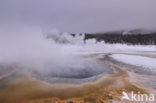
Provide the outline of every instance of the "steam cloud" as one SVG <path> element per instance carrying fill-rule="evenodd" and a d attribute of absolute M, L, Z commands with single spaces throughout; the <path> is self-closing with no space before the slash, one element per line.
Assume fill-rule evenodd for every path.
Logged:
<path fill-rule="evenodd" d="M 0 63 L 3 67 L 13 65 L 17 65 L 20 71 L 23 68 L 27 70 L 37 71 L 38 73 L 55 76 L 59 76 L 70 77 L 70 76 L 77 77 L 80 75 L 83 77 L 87 77 L 100 73 L 104 70 L 102 65 L 98 65 L 95 61 L 89 58 L 83 58 L 85 57 L 79 55 L 77 51 L 79 47 L 83 47 L 84 45 L 84 37 L 83 35 L 79 35 L 74 37 L 70 35 L 67 33 L 61 33 L 58 31 L 54 29 L 50 30 L 51 31 L 44 32 L 38 28 L 30 28 L 26 27 L 23 29 L 24 28 L 19 28 L 11 30 L 11 29 L 1 32 L 1 39 L 0 48 L 1 46 L 0 54 L 1 58 L 0 59 Z M 50 36 L 50 38 L 46 37 Z"/>

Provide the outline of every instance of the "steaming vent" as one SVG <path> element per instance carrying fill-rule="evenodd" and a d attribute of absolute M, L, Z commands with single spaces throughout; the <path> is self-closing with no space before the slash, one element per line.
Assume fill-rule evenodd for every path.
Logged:
<path fill-rule="evenodd" d="M 44 33 L 45 38 L 48 39 L 55 41 L 56 43 L 67 44 L 84 44 L 84 38 L 85 38 L 84 34 L 75 34 L 65 33 L 57 31 L 55 31 L 53 30 L 52 32 Z"/>

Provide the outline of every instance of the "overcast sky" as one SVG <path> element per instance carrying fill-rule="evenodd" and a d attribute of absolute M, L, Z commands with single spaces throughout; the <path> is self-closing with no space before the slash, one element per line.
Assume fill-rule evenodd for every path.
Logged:
<path fill-rule="evenodd" d="M 40 26 L 44 28 L 57 28 L 62 31 L 71 32 L 100 32 L 113 30 L 126 29 L 144 28 L 151 29 L 156 29 L 156 0 L 0 0 L 0 27 L 10 25 L 22 24 L 27 25 Z"/>

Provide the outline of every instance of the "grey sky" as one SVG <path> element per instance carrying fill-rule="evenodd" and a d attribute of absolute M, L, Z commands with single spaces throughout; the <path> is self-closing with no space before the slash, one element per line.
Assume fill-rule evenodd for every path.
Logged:
<path fill-rule="evenodd" d="M 33 25 L 40 26 L 44 28 L 48 27 L 53 28 L 57 28 L 63 31 L 72 32 L 100 32 L 113 30 L 126 29 L 143 28 L 152 29 L 156 29 L 156 0 L 0 0 L 0 26 L 14 25 L 19 23 L 27 25 Z"/>

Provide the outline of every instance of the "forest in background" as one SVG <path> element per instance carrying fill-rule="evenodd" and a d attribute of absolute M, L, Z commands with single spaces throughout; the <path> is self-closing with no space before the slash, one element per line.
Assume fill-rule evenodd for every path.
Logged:
<path fill-rule="evenodd" d="M 94 39 L 93 38 L 97 40 L 98 41 L 105 41 L 105 43 L 118 43 L 132 45 L 156 45 L 156 33 L 142 34 L 127 34 L 125 35 L 121 33 L 98 33 L 92 34 L 86 33 L 84 34 L 85 36 L 84 40 L 90 39 Z"/>

